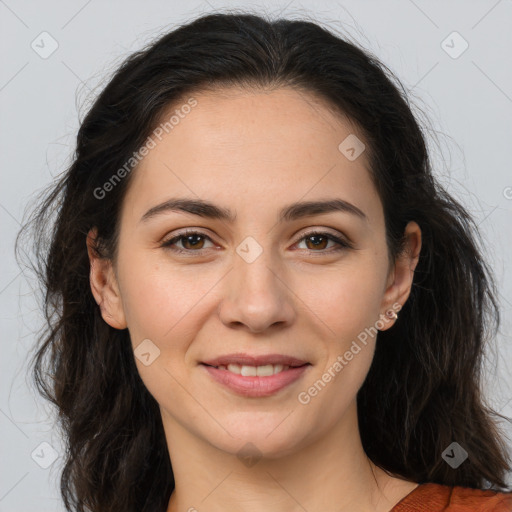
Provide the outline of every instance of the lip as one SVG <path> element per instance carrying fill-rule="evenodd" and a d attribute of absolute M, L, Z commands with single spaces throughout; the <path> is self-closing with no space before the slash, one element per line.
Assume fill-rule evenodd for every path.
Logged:
<path fill-rule="evenodd" d="M 221 356 L 210 360 L 202 361 L 202 364 L 213 366 L 218 366 L 232 364 L 255 366 L 262 366 L 270 364 L 281 364 L 296 367 L 308 364 L 308 361 L 302 360 L 291 356 L 280 354 L 253 355 L 242 353 L 235 353 Z"/>
<path fill-rule="evenodd" d="M 240 395 L 248 397 L 266 397 L 274 394 L 299 379 L 309 367 L 309 363 L 298 367 L 292 367 L 279 373 L 269 376 L 252 376 L 244 377 L 226 370 L 213 367 L 202 364 L 200 366 L 205 369 L 214 380 L 225 386 Z"/>

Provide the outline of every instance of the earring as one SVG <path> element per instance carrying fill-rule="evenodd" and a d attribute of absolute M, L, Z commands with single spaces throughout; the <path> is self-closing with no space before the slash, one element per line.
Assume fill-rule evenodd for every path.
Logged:
<path fill-rule="evenodd" d="M 389 318 L 396 319 L 394 320 L 398 319 L 398 315 L 395 311 L 391 310 L 389 310 L 386 312 L 386 316 Z"/>
<path fill-rule="evenodd" d="M 390 309 L 391 310 L 387 310 L 384 316 L 385 316 L 389 319 L 393 319 L 396 320 L 398 319 L 398 315 L 395 311 Z M 377 321 L 377 325 L 380 322 L 382 325 L 382 327 L 377 327 L 377 330 L 380 331 L 384 325 L 384 324 L 382 320 L 378 320 L 380 321 Z M 381 317 L 383 316 L 381 313 Z"/>

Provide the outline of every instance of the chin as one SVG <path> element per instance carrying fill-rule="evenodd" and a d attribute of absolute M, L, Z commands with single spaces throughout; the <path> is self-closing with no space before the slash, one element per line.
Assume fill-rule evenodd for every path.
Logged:
<path fill-rule="evenodd" d="M 305 424 L 300 425 L 291 420 L 293 413 L 288 417 L 289 411 L 285 412 L 281 409 L 273 415 L 268 412 L 255 414 L 253 413 L 239 414 L 231 418 L 219 421 L 232 436 L 223 431 L 224 435 L 219 438 L 208 440 L 211 444 L 224 451 L 240 457 L 246 453 L 250 455 L 253 451 L 255 456 L 270 459 L 277 459 L 293 453 L 306 444 L 306 438 L 309 438 L 308 432 L 304 430 Z M 211 434 L 212 430 L 207 430 Z"/>

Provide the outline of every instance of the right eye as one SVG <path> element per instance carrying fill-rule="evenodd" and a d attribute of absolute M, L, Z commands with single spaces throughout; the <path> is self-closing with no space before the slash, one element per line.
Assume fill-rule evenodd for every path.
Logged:
<path fill-rule="evenodd" d="M 204 240 L 202 243 L 201 238 L 211 241 L 210 237 L 205 234 L 201 232 L 195 231 L 186 231 L 175 236 L 168 240 L 164 241 L 160 246 L 171 250 L 179 253 L 190 252 L 201 252 L 204 248 L 202 247 Z M 182 243 L 183 248 L 177 248 L 171 247 L 177 243 Z"/>

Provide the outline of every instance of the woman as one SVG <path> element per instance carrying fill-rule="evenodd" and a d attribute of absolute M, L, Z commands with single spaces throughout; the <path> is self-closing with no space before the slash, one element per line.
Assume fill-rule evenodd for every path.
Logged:
<path fill-rule="evenodd" d="M 95 102 L 80 127 L 74 161 L 32 218 L 49 322 L 34 362 L 35 378 L 42 393 L 58 407 L 68 450 L 61 489 L 67 510 L 117 511 L 318 510 L 396 512 L 414 511 L 512 510 L 512 498 L 505 481 L 511 458 L 479 390 L 483 347 L 498 316 L 494 279 L 477 246 L 478 231 L 467 211 L 434 180 L 422 132 L 388 69 L 369 54 L 309 21 L 269 20 L 247 14 L 209 14 L 176 29 L 125 61 Z"/>

